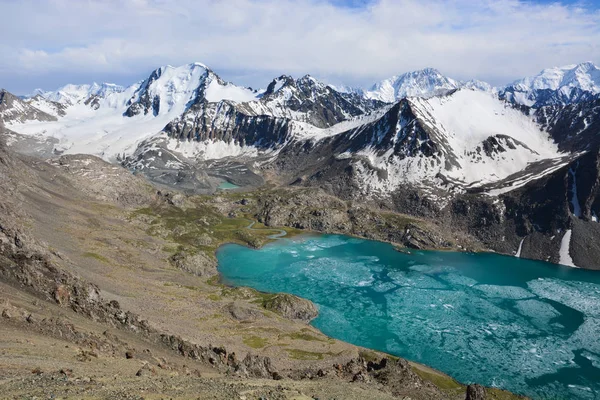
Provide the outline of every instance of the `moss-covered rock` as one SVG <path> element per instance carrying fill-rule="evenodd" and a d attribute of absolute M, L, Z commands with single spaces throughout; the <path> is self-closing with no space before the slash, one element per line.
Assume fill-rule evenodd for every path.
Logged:
<path fill-rule="evenodd" d="M 310 301 L 290 294 L 280 293 L 266 298 L 263 302 L 263 307 L 279 314 L 288 319 L 299 320 L 307 323 L 318 316 L 318 308 Z"/>

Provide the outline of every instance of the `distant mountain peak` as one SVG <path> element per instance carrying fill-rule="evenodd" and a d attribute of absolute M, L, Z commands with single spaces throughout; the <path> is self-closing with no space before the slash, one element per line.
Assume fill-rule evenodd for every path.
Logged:
<path fill-rule="evenodd" d="M 104 97 L 112 93 L 119 93 L 124 91 L 125 87 L 112 83 L 98 83 L 94 82 L 91 84 L 68 84 L 61 87 L 54 91 L 45 91 L 41 89 L 35 89 L 30 97 L 40 96 L 50 101 L 62 104 L 69 105 L 69 106 L 83 102 L 94 96 Z"/>
<path fill-rule="evenodd" d="M 369 90 L 364 93 L 367 98 L 378 100 L 390 103 L 394 102 L 406 97 L 423 96 L 427 96 L 435 94 L 441 91 L 456 89 L 460 87 L 460 83 L 443 75 L 435 68 L 428 67 L 423 69 L 409 72 L 386 79 L 377 83 Z"/>
<path fill-rule="evenodd" d="M 585 62 L 578 64 L 573 64 L 560 67 L 546 68 L 536 75 L 523 78 L 506 87 L 501 90 L 501 95 L 508 100 L 517 103 L 535 107 L 552 104 L 567 104 L 587 98 L 600 93 L 600 68 L 592 62 Z"/>
<path fill-rule="evenodd" d="M 0 127 L 4 124 L 19 123 L 23 123 L 29 121 L 52 121 L 56 120 L 56 117 L 36 108 L 27 102 L 9 92 L 4 89 L 0 89 Z"/>

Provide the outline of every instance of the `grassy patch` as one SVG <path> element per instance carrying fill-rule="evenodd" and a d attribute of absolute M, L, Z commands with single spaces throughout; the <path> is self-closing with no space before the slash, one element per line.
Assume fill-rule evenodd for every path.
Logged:
<path fill-rule="evenodd" d="M 289 334 L 281 335 L 280 338 L 289 338 L 293 340 L 315 341 L 320 342 L 328 342 L 328 340 L 326 339 L 320 338 L 310 334 L 301 332 L 296 332 Z"/>
<path fill-rule="evenodd" d="M 157 236 L 172 242 L 172 245 L 165 246 L 163 250 L 170 252 L 193 249 L 203 252 L 212 258 L 217 248 L 226 243 L 235 243 L 255 248 L 260 247 L 272 240 L 269 236 L 280 232 L 276 229 L 268 228 L 262 225 L 256 226 L 251 229 L 246 229 L 252 221 L 248 215 L 230 218 L 225 216 L 215 207 L 197 197 L 194 202 L 195 206 L 191 208 L 183 209 L 173 206 L 158 206 L 141 208 L 131 213 L 131 218 L 136 218 L 148 225 L 147 233 L 153 236 Z M 297 233 L 299 231 L 289 228 L 282 229 L 291 234 Z"/>
<path fill-rule="evenodd" d="M 412 368 L 415 373 L 424 380 L 432 383 L 440 389 L 449 392 L 455 392 L 459 393 L 465 390 L 466 386 L 462 385 L 450 377 L 446 375 L 432 371 L 427 370 L 413 365 Z"/>
<path fill-rule="evenodd" d="M 521 396 L 502 390 L 494 388 L 486 388 L 486 399 L 495 400 L 518 400 L 525 399 L 525 397 Z"/>
<path fill-rule="evenodd" d="M 263 307 L 271 301 L 276 295 L 277 294 L 266 293 L 257 291 L 256 293 L 256 297 L 252 302 L 252 303 L 257 304 Z"/>
<path fill-rule="evenodd" d="M 212 286 L 221 286 L 220 279 L 219 275 L 214 275 L 207 280 L 206 283 Z"/>
<path fill-rule="evenodd" d="M 326 352 L 316 352 L 306 351 L 298 349 L 285 349 L 288 353 L 289 358 L 293 359 L 302 360 L 322 360 L 326 356 L 337 356 L 342 355 L 343 351 L 338 353 Z"/>
<path fill-rule="evenodd" d="M 322 360 L 325 355 L 331 355 L 331 353 L 314 352 L 306 351 L 298 349 L 287 349 L 288 355 L 290 359 L 303 360 Z"/>
<path fill-rule="evenodd" d="M 267 339 L 252 335 L 253 336 L 248 336 L 243 338 L 243 343 L 252 348 L 257 349 L 263 348 L 268 344 L 268 340 Z"/>
<path fill-rule="evenodd" d="M 87 252 L 82 255 L 87 258 L 92 258 L 104 263 L 110 264 L 110 261 L 105 257 L 96 253 L 91 252 Z"/>
<path fill-rule="evenodd" d="M 368 362 L 378 362 L 383 358 L 373 351 L 369 350 L 360 350 L 359 352 L 359 356 Z"/>

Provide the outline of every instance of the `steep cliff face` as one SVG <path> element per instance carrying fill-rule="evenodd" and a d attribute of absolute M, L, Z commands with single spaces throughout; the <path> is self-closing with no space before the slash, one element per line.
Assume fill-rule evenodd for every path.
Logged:
<path fill-rule="evenodd" d="M 600 185 L 600 154 L 595 151 L 583 155 L 555 171 L 532 181 L 521 187 L 497 196 L 473 193 L 458 194 L 448 201 L 445 208 L 427 199 L 426 193 L 416 190 L 396 192 L 393 196 L 393 208 L 400 212 L 415 214 L 435 219 L 458 231 L 468 232 L 492 250 L 506 254 L 593 269 L 600 269 L 600 248 L 597 244 L 600 239 L 600 220 L 597 216 L 600 206 L 598 197 Z"/>
<path fill-rule="evenodd" d="M 241 146 L 253 146 L 266 149 L 275 148 L 283 144 L 290 136 L 290 123 L 288 119 L 265 115 L 261 116 L 249 115 L 243 112 L 235 105 L 229 102 L 213 103 L 202 101 L 195 104 L 179 118 L 168 123 L 164 130 L 170 137 L 180 140 L 192 140 L 201 142 L 209 140 L 213 141 L 234 142 Z"/>
<path fill-rule="evenodd" d="M 600 108 L 600 95 L 595 95 L 588 100 L 563 106 L 559 105 L 542 107 L 533 111 L 533 116 L 549 133 L 558 144 L 559 148 L 563 151 L 570 152 L 578 152 L 596 149 L 600 144 Z"/>

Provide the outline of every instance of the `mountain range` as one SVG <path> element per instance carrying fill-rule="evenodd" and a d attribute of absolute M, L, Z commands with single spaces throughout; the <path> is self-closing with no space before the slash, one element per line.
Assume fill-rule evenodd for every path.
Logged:
<path fill-rule="evenodd" d="M 126 87 L 111 84 L 67 85 L 55 91 L 38 90 L 22 99 L 4 91 L 0 95 L 0 118 L 11 133 L 9 143 L 18 148 L 32 140 L 48 154 L 92 154 L 117 163 L 160 184 L 192 192 L 213 192 L 221 180 L 250 188 L 268 181 L 281 185 L 318 187 L 344 200 L 368 200 L 395 211 L 452 224 L 495 251 L 596 269 L 600 247 L 591 244 L 600 232 L 596 214 L 600 212 L 600 200 L 595 200 L 600 183 L 598 156 L 600 127 L 600 69 L 591 62 L 550 69 L 499 88 L 476 80 L 464 82 L 448 78 L 432 67 L 387 78 L 368 89 L 336 88 L 308 75 L 297 79 L 285 75 L 273 79 L 265 90 L 255 90 L 226 82 L 201 62 L 176 67 L 168 66 L 155 69 L 145 80 Z M 561 241 L 569 231 L 567 244 Z"/>

